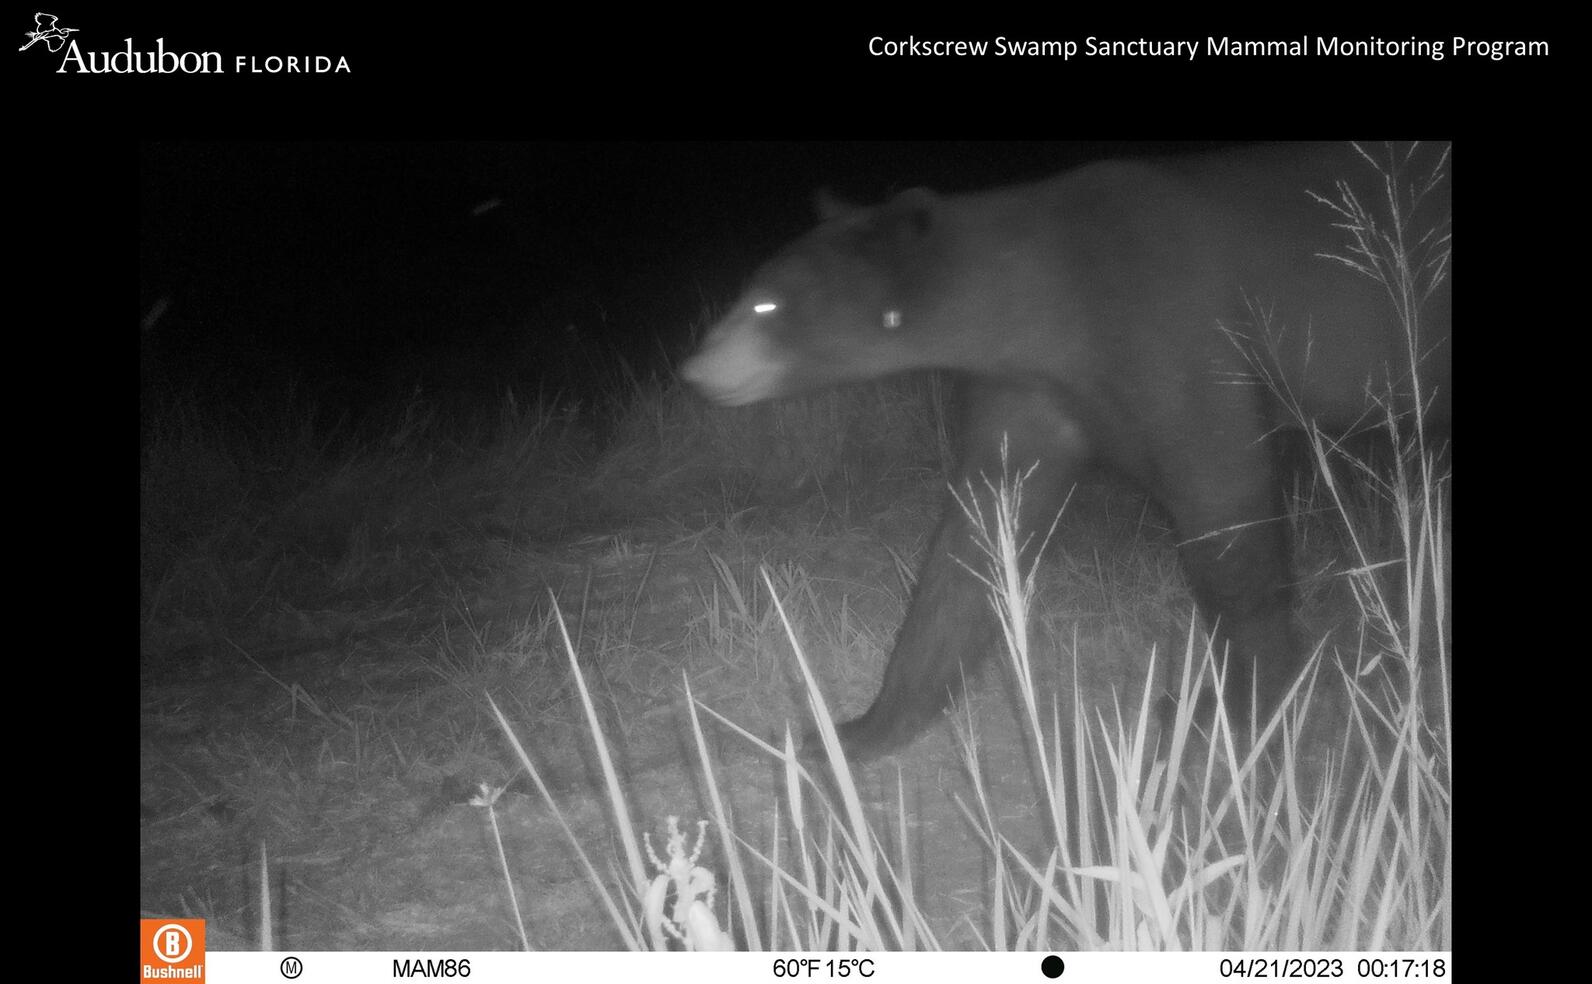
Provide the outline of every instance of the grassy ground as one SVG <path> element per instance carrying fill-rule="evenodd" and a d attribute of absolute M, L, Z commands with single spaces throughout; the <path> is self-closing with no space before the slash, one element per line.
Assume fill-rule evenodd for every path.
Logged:
<path fill-rule="evenodd" d="M 1307 619 L 1334 645 L 1319 675 L 1340 693 L 1339 659 L 1378 664 L 1362 701 L 1328 700 L 1331 725 L 1289 728 L 1252 761 L 1247 740 L 1205 742 L 1183 724 L 1165 735 L 1139 712 L 1150 651 L 1202 654 L 1169 535 L 1136 495 L 1110 486 L 1081 491 L 1062 518 L 1060 561 L 1043 568 L 1020 625 L 1031 672 L 987 674 L 961 712 L 902 754 L 842 782 L 800 789 L 776 754 L 786 719 L 799 723 L 808 696 L 793 654 L 804 653 L 820 689 L 851 714 L 870 698 L 937 510 L 943 399 L 926 387 L 869 387 L 786 406 L 712 414 L 668 386 L 637 386 L 603 450 L 582 417 L 506 399 L 492 420 L 450 424 L 417 400 L 391 411 L 388 431 L 322 427 L 308 408 L 232 420 L 177 402 L 154 418 L 141 472 L 142 877 L 147 912 L 207 916 L 220 946 L 255 946 L 268 907 L 276 944 L 307 948 L 510 947 L 573 948 L 680 944 L 646 911 L 656 865 L 628 842 L 647 833 L 667 869 L 668 816 L 684 817 L 682 853 L 698 850 L 697 818 L 711 820 L 693 867 L 716 873 L 714 912 L 737 946 L 1440 946 L 1447 938 L 1448 729 L 1441 701 L 1398 699 L 1408 667 L 1441 684 L 1440 663 L 1403 660 L 1397 646 L 1432 650 L 1384 598 L 1388 570 L 1359 557 L 1324 488 L 1298 508 Z M 1403 543 L 1396 510 L 1348 507 L 1384 551 Z M 1446 548 L 1441 514 L 1417 533 Z M 262 847 L 271 903 L 260 902 Z M 614 756 L 610 780 L 593 736 Z"/>

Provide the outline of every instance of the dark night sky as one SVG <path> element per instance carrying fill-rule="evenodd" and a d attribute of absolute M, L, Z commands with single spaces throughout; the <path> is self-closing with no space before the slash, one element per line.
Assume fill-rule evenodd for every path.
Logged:
<path fill-rule="evenodd" d="M 533 383 L 537 365 L 522 346 L 574 325 L 639 354 L 679 346 L 711 305 L 726 304 L 760 258 L 811 224 L 810 194 L 822 185 L 866 203 L 913 184 L 951 191 L 1042 176 L 1098 154 L 1101 145 L 875 144 L 466 144 L 436 138 L 477 136 L 1136 137 L 1254 138 L 1455 137 L 1456 127 L 1518 130 L 1514 140 L 1469 142 L 1532 171 L 1553 152 L 1512 155 L 1534 112 L 1552 114 L 1572 45 L 1541 61 L 1281 60 L 1258 61 L 881 59 L 868 54 L 868 37 L 983 35 L 981 28 L 933 26 L 918 15 L 854 18 L 778 16 L 774 31 L 731 18 L 688 20 L 667 9 L 614 20 L 607 10 L 553 24 L 532 8 L 382 18 L 357 10 L 148 10 L 124 7 L 71 20 L 86 45 L 113 50 L 123 42 L 227 53 L 343 53 L 355 67 L 348 75 L 63 76 L 45 51 L 13 59 L 13 76 L 33 121 L 22 187 L 42 189 L 13 202 L 16 228 L 56 238 L 33 247 L 22 280 L 55 284 L 67 266 L 93 284 L 126 270 L 126 239 L 83 235 L 104 226 L 137 234 L 139 317 L 165 296 L 172 302 L 153 332 L 141 334 L 140 379 L 154 354 L 165 383 L 225 374 L 272 382 L 284 374 L 392 376 L 391 367 L 467 350 Z M 1300 32 L 1252 24 L 1246 14 L 1192 11 L 1181 25 L 1137 15 L 1122 37 Z M 104 305 L 87 323 L 128 320 L 124 290 L 49 291 L 42 296 Z M 1001 32 L 1042 37 L 1114 33 L 1099 16 L 1049 26 L 1002 24 Z M 1300 12 L 1318 33 L 1365 34 L 1337 13 Z M 134 154 L 136 215 L 128 218 L 120 167 Z M 124 378 L 123 344 L 108 326 L 109 376 Z M 1407 36 L 1377 12 L 1374 34 Z M 494 197 L 504 205 L 476 219 L 469 210 Z M 408 144 L 370 142 L 397 135 L 424 138 Z"/>
<path fill-rule="evenodd" d="M 712 307 L 727 304 L 758 261 L 813 224 L 811 193 L 820 186 L 864 203 L 916 184 L 951 192 L 1050 174 L 1124 145 L 1048 143 L 683 143 L 243 142 L 146 142 L 140 146 L 140 313 L 167 295 L 171 303 L 152 336 L 167 382 L 207 375 L 269 384 L 290 373 L 304 380 L 357 380 L 398 386 L 423 365 L 430 383 L 445 389 L 470 376 L 470 365 L 494 367 L 490 385 L 532 385 L 559 347 L 594 344 L 646 367 L 663 351 L 677 352 Z M 478 216 L 471 211 L 494 199 L 502 203 Z"/>
<path fill-rule="evenodd" d="M 619 354 L 644 370 L 688 345 L 688 332 L 729 301 L 760 260 L 812 224 L 811 193 L 822 186 L 864 204 L 918 184 L 949 192 L 1039 178 L 1134 146 L 1121 143 L 851 142 L 373 142 L 370 135 L 1045 136 L 1312 139 L 1378 136 L 1449 138 L 1446 115 L 1461 112 L 1460 87 L 1491 76 L 1490 62 L 1304 61 L 1174 63 L 1144 59 L 1010 62 L 872 58 L 865 43 L 872 32 L 932 34 L 919 21 L 858 24 L 821 19 L 772 32 L 738 26 L 580 31 L 490 17 L 466 18 L 439 36 L 437 17 L 377 25 L 362 13 L 326 22 L 318 10 L 311 33 L 297 13 L 255 17 L 233 37 L 222 32 L 219 14 L 197 20 L 127 15 L 128 26 L 95 23 L 95 38 L 166 36 L 167 43 L 242 51 L 348 51 L 358 70 L 343 76 L 44 80 L 49 59 L 30 59 L 58 119 L 114 119 L 138 131 L 139 315 L 167 296 L 171 307 L 143 342 L 141 368 L 157 365 L 162 385 L 194 380 L 359 379 L 373 395 L 401 389 L 414 366 L 426 367 L 430 387 L 447 390 L 491 367 L 490 386 L 535 386 L 560 347 Z M 616 91 L 581 82 L 593 72 L 624 73 Z M 1190 36 L 1236 31 L 1212 21 Z M 1387 94 L 1419 91 L 1418 109 Z M 254 135 L 331 137 L 243 142 Z M 476 217 L 471 210 L 496 198 L 502 205 Z"/>

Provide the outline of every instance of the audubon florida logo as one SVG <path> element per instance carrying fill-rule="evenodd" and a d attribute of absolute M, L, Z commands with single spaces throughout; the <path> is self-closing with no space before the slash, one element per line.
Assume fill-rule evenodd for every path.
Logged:
<path fill-rule="evenodd" d="M 156 39 L 153 50 L 137 50 L 133 38 L 124 38 L 121 47 L 114 50 L 84 50 L 75 36 L 79 29 L 61 26 L 56 15 L 39 11 L 34 15 L 35 29 L 24 32 L 28 40 L 18 51 L 26 51 L 41 45 L 50 52 L 62 55 L 56 73 L 121 74 L 227 74 L 227 59 L 218 51 L 167 50 L 163 37 Z M 238 54 L 231 59 L 233 74 L 327 74 L 351 72 L 346 56 L 315 54 Z"/>

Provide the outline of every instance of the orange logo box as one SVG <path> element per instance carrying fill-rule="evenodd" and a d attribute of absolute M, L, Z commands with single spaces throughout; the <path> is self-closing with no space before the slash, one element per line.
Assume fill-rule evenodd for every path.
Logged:
<path fill-rule="evenodd" d="M 203 980 L 205 963 L 205 924 L 203 919 L 141 919 L 141 980 Z"/>

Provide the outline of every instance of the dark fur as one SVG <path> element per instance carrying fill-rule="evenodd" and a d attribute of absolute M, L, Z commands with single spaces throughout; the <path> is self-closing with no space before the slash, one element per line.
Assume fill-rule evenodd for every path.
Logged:
<path fill-rule="evenodd" d="M 718 403 L 749 403 L 840 382 L 924 367 L 961 371 L 966 383 L 965 453 L 954 483 L 1000 473 L 1000 440 L 1008 437 L 1012 467 L 1038 466 L 1024 489 L 1022 522 L 1034 549 L 1085 465 L 1102 464 L 1134 481 L 1168 512 L 1181 544 L 1181 559 L 1202 610 L 1230 646 L 1229 693 L 1247 703 L 1252 681 L 1264 710 L 1277 702 L 1301 663 L 1291 623 L 1290 562 L 1271 431 L 1293 423 L 1247 358 L 1246 349 L 1321 424 L 1344 430 L 1376 423 L 1367 393 L 1393 391 L 1406 412 L 1412 391 L 1405 337 L 1385 286 L 1319 253 L 1347 253 L 1340 217 L 1307 192 L 1338 200 L 1337 182 L 1347 181 L 1376 215 L 1387 215 L 1386 195 L 1377 172 L 1349 146 L 1288 145 L 1145 162 L 1115 161 L 1089 165 L 1044 182 L 944 198 L 916 189 L 873 209 L 830 209 L 823 223 L 760 268 L 746 294 L 681 370 L 686 379 Z M 949 505 L 934 539 L 876 700 L 865 714 L 840 729 L 849 754 L 864 758 L 908 742 L 942 709 L 964 673 L 996 648 L 998 632 L 981 587 L 957 560 L 974 560 L 963 510 Z M 1433 419 L 1447 419 L 1449 393 L 1449 293 L 1447 277 L 1420 307 L 1421 384 Z M 1446 229 L 1450 192 L 1446 178 L 1425 195 L 1407 227 L 1415 233 Z M 1254 310 L 1265 310 L 1276 350 L 1268 355 Z M 1413 253 L 1427 261 L 1445 247 L 1427 243 Z M 1443 147 L 1419 154 L 1427 172 Z M 764 299 L 781 304 L 769 314 L 752 311 Z M 1238 345 L 1219 325 L 1250 339 Z"/>

